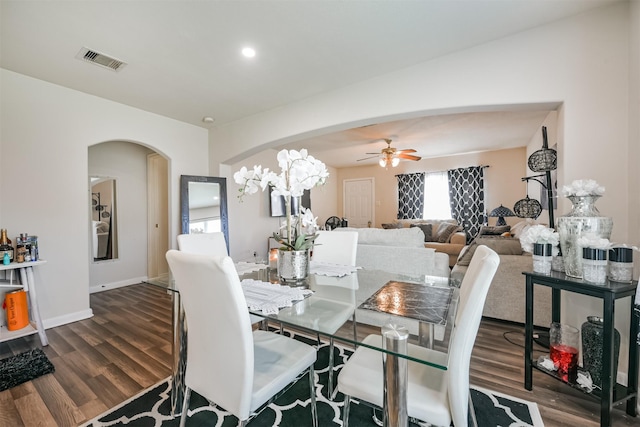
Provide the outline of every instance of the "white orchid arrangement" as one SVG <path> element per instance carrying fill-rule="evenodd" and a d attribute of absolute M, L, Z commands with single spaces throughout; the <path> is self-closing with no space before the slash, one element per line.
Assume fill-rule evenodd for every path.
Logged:
<path fill-rule="evenodd" d="M 593 233 L 586 233 L 577 239 L 577 244 L 582 247 L 589 248 L 606 250 L 612 247 L 611 243 L 608 239 L 599 237 L 599 236 Z"/>
<path fill-rule="evenodd" d="M 559 234 L 553 229 L 540 224 L 537 224 L 529 227 L 523 232 L 520 238 L 520 241 L 522 249 L 527 252 L 532 253 L 534 243 L 547 244 L 552 244 L 552 255 L 556 256 L 559 252 Z"/>
<path fill-rule="evenodd" d="M 575 196 L 601 196 L 604 194 L 605 188 L 597 183 L 595 180 L 587 179 L 581 180 L 575 180 L 568 186 L 563 186 L 562 192 L 564 197 Z"/>
<path fill-rule="evenodd" d="M 241 185 L 239 198 L 256 193 L 260 188 L 263 192 L 268 186 L 273 188 L 273 195 L 285 197 L 286 223 L 282 228 L 287 233 L 273 233 L 273 238 L 282 245 L 281 250 L 296 251 L 310 249 L 317 235 L 317 219 L 309 209 L 302 208 L 299 216 L 293 217 L 291 210 L 291 199 L 297 197 L 301 197 L 305 190 L 309 190 L 314 187 L 324 185 L 329 175 L 325 164 L 307 153 L 306 148 L 299 151 L 284 149 L 277 154 L 278 164 L 282 171 L 278 174 L 260 166 L 254 166 L 251 171 L 244 167 L 234 174 L 234 179 L 237 184 Z"/>

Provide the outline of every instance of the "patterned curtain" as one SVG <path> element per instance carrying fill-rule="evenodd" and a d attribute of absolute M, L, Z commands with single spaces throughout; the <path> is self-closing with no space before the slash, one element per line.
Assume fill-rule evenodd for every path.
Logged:
<path fill-rule="evenodd" d="M 418 219 L 422 218 L 424 206 L 425 173 L 413 173 L 411 174 L 404 174 L 396 175 L 398 182 L 398 199 L 399 201 L 397 219 Z"/>
<path fill-rule="evenodd" d="M 473 167 L 448 170 L 449 187 L 451 210 L 453 216 L 464 229 L 467 235 L 467 243 L 469 243 L 478 233 L 485 220 L 484 215 L 485 211 L 484 200 L 484 183 L 483 172 L 484 166 Z"/>

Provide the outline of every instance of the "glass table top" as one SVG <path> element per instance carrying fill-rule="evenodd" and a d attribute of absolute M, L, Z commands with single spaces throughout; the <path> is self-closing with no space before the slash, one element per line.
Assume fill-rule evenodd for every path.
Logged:
<path fill-rule="evenodd" d="M 426 342 L 424 335 L 431 335 L 428 341 L 434 344 L 427 360 L 421 360 L 405 355 L 400 356 L 441 369 L 446 369 L 448 356 L 447 352 L 458 304 L 459 293 L 457 287 L 449 287 L 449 277 L 427 276 L 414 277 L 377 270 L 360 269 L 355 273 L 341 277 L 334 277 L 312 274 L 300 286 L 313 292 L 302 299 L 293 302 L 291 306 L 282 308 L 275 314 L 264 314 L 261 310 L 249 309 L 250 314 L 306 332 L 315 338 L 316 333 L 350 345 L 362 345 L 393 354 L 391 351 L 373 347 L 361 343 L 365 336 L 361 333 L 354 337 L 350 321 L 355 318 L 358 328 L 362 325 L 374 326 L 373 333 L 380 334 L 380 327 L 386 324 L 405 325 L 411 334 L 410 343 L 422 345 Z M 252 279 L 280 286 L 276 271 L 265 266 L 259 270 L 239 275 L 241 279 Z M 178 293 L 173 279 L 169 276 L 149 280 L 145 282 L 165 288 L 169 291 Z"/>

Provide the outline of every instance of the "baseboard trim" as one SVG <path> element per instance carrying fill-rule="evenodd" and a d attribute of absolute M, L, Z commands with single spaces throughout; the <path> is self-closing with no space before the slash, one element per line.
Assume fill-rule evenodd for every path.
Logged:
<path fill-rule="evenodd" d="M 94 315 L 91 308 L 90 308 L 85 310 L 73 313 L 65 314 L 66 315 L 51 318 L 43 319 L 43 324 L 46 330 L 47 329 L 63 325 L 90 318 Z"/>
<path fill-rule="evenodd" d="M 128 279 L 122 281 L 102 284 L 97 285 L 93 286 L 90 286 L 89 291 L 90 294 L 114 289 L 126 286 L 137 284 L 147 280 L 148 278 L 146 275 L 141 277 Z"/>

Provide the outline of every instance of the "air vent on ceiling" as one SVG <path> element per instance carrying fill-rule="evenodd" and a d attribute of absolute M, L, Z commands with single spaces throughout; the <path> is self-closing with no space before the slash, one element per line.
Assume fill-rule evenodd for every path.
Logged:
<path fill-rule="evenodd" d="M 77 58 L 114 71 L 118 71 L 128 64 L 120 60 L 110 57 L 106 55 L 84 47 L 77 53 L 76 58 Z"/>

